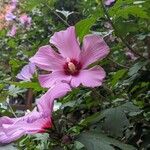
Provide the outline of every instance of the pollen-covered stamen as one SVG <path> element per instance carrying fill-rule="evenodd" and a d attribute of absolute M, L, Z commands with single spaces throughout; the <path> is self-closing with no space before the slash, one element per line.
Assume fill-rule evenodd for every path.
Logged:
<path fill-rule="evenodd" d="M 69 71 L 72 73 L 76 72 L 76 66 L 71 62 L 69 62 L 68 65 Z"/>
<path fill-rule="evenodd" d="M 67 61 L 64 66 L 64 70 L 65 74 L 70 75 L 74 75 L 74 76 L 79 74 L 79 72 L 82 66 L 81 67 L 81 63 L 73 59 L 69 59 L 68 57 Z"/>

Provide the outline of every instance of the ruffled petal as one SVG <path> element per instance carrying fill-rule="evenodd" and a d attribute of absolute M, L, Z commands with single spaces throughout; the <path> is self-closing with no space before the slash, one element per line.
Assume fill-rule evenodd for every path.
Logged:
<path fill-rule="evenodd" d="M 69 82 L 71 78 L 71 77 L 65 74 L 64 71 L 55 71 L 49 74 L 41 75 L 39 75 L 39 79 L 38 77 L 41 86 L 45 88 L 50 88 L 54 83 L 62 81 Z"/>
<path fill-rule="evenodd" d="M 71 91 L 71 88 L 69 84 L 60 82 L 58 82 L 52 86 L 38 101 L 37 103 L 38 107 L 38 109 L 40 112 L 50 111 L 49 113 L 51 114 L 51 113 L 53 109 L 53 102 L 54 100 L 63 96 L 66 95 L 67 92 Z"/>
<path fill-rule="evenodd" d="M 75 27 L 71 26 L 72 27 L 66 28 L 68 29 L 63 31 L 57 32 L 51 37 L 50 42 L 51 43 L 55 45 L 58 49 L 61 54 L 64 58 L 77 59 L 77 60 L 79 59 L 80 51 L 79 43 L 78 43 L 75 32 Z"/>
<path fill-rule="evenodd" d="M 82 70 L 78 76 L 72 78 L 71 83 L 72 86 L 75 87 L 79 86 L 81 83 L 83 86 L 90 87 L 96 87 L 102 85 L 104 79 L 106 75 L 106 74 L 103 68 L 99 66 L 96 66 L 88 70 Z"/>
<path fill-rule="evenodd" d="M 30 61 L 40 68 L 47 71 L 56 70 L 62 70 L 63 68 L 63 64 L 64 66 L 65 60 L 59 55 L 61 54 L 59 54 L 52 49 L 49 45 L 44 46 L 40 47 L 36 54 L 32 57 L 31 56 Z"/>
<path fill-rule="evenodd" d="M 109 48 L 103 39 L 104 38 L 99 37 L 101 36 L 93 35 L 89 35 L 85 37 L 83 41 L 83 46 L 81 54 L 81 62 L 83 66 L 81 67 L 85 68 L 92 63 L 100 59 L 101 59 L 105 58 L 108 54 L 109 52 Z"/>
<path fill-rule="evenodd" d="M 26 81 L 30 81 L 30 80 L 35 72 L 36 70 L 36 68 L 34 64 L 32 63 L 28 63 L 30 64 L 25 65 L 22 69 L 20 73 L 19 74 L 18 73 L 16 77 L 21 80 Z"/>
<path fill-rule="evenodd" d="M 52 125 L 51 121 L 51 117 L 50 114 L 43 112 L 33 111 L 28 114 L 22 117 L 14 119 L 15 118 L 11 118 L 4 121 L 3 116 L 1 119 L 0 117 L 1 124 L 0 129 L 0 143 L 9 143 L 18 139 L 22 136 L 28 134 L 33 134 L 41 132 L 44 132 L 46 128 L 50 128 Z M 48 112 L 47 110 L 46 112 Z"/>

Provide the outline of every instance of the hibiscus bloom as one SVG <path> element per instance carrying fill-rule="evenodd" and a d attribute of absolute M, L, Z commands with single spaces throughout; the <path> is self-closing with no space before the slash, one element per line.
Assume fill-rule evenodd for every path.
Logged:
<path fill-rule="evenodd" d="M 109 6 L 115 3 L 116 0 L 105 0 L 104 2 L 106 6 Z"/>
<path fill-rule="evenodd" d="M 22 25 L 29 27 L 31 26 L 31 17 L 30 17 L 26 14 L 22 14 L 19 19 Z"/>
<path fill-rule="evenodd" d="M 34 72 L 35 74 L 36 69 L 35 65 L 32 63 L 28 63 L 30 64 L 25 65 L 22 69 L 20 73 L 19 74 L 18 73 L 16 77 L 21 80 L 26 81 L 30 81 L 33 76 Z"/>
<path fill-rule="evenodd" d="M 59 53 L 55 52 L 52 47 L 48 45 L 41 47 L 38 51 L 30 60 L 33 63 L 37 66 L 42 69 L 50 72 L 49 74 L 39 75 L 39 81 L 42 87 L 44 87 L 48 88 L 56 82 L 61 81 L 69 83 L 72 87 L 76 87 L 80 85 L 81 84 L 88 87 L 94 87 L 99 86 L 102 84 L 103 80 L 105 77 L 105 72 L 102 67 L 98 66 L 93 67 L 89 69 L 88 70 L 89 65 L 95 62 L 95 61 L 103 59 L 109 52 L 109 48 L 105 42 L 102 38 L 96 35 L 88 35 L 84 37 L 83 44 L 81 49 L 75 33 L 75 29 L 73 26 L 66 29 L 68 30 L 57 32 L 51 37 L 50 42 L 52 44 L 57 48 Z"/>
<path fill-rule="evenodd" d="M 0 120 L 0 143 L 9 143 L 18 139 L 22 136 L 28 134 L 42 133 L 48 131 L 46 130 L 52 127 L 52 123 L 51 118 L 53 107 L 53 103 L 55 99 L 65 95 L 68 91 L 71 91 L 71 89 L 69 85 L 65 83 L 60 83 L 55 85 L 51 88 L 38 100 L 37 105 L 38 110 L 36 109 L 33 110 L 33 111 L 22 117 L 17 118 L 1 117 Z"/>

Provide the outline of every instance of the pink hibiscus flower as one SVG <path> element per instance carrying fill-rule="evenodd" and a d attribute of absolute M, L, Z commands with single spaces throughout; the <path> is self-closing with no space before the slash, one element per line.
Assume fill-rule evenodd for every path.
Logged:
<path fill-rule="evenodd" d="M 19 19 L 22 25 L 29 27 L 31 26 L 31 17 L 30 17 L 26 14 L 22 14 Z"/>
<path fill-rule="evenodd" d="M 22 136 L 28 134 L 42 133 L 48 131 L 46 130 L 52 127 L 52 123 L 51 118 L 53 107 L 53 103 L 55 99 L 65 95 L 67 92 L 71 91 L 71 89 L 69 85 L 65 83 L 60 83 L 55 85 L 51 88 L 38 100 L 37 105 L 38 110 L 36 109 L 33 110 L 33 111 L 26 115 L 22 117 L 17 118 L 1 117 L 0 120 L 0 143 L 9 143 L 18 139 Z"/>
<path fill-rule="evenodd" d="M 30 81 L 30 80 L 33 76 L 34 72 L 35 74 L 36 69 L 35 65 L 32 63 L 28 63 L 30 64 L 25 65 L 22 69 L 20 73 L 19 74 L 18 73 L 16 77 L 21 80 L 26 81 Z"/>
<path fill-rule="evenodd" d="M 95 62 L 95 61 L 103 59 L 109 52 L 109 48 L 105 42 L 102 38 L 96 35 L 88 35 L 84 37 L 83 44 L 81 49 L 75 33 L 75 29 L 73 26 L 68 28 L 68 29 L 63 31 L 57 32 L 51 37 L 50 42 L 52 44 L 57 48 L 59 53 L 55 52 L 52 47 L 48 45 L 41 47 L 35 55 L 31 58 L 30 57 L 30 61 L 40 68 L 47 71 L 51 71 L 51 73 L 42 75 L 39 75 L 39 81 L 42 87 L 44 87 L 48 88 L 56 82 L 61 81 L 69 83 L 72 87 L 76 87 L 80 85 L 81 84 L 88 87 L 93 87 L 100 86 L 102 83 L 105 77 L 105 72 L 102 67 L 98 66 L 93 67 L 89 69 L 88 70 L 89 65 Z"/>

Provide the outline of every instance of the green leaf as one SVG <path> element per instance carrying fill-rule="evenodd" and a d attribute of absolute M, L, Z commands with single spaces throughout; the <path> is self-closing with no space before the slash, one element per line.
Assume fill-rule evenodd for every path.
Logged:
<path fill-rule="evenodd" d="M 120 148 L 122 150 L 136 150 L 133 146 L 122 143 L 119 141 L 112 138 L 108 137 L 105 135 L 101 133 L 95 132 L 84 132 L 86 133 L 82 133 L 78 136 L 77 140 L 85 145 L 86 149 L 89 150 L 115 150 L 114 146 Z"/>
<path fill-rule="evenodd" d="M 129 15 L 132 15 L 136 17 L 144 18 L 148 19 L 149 17 L 147 13 L 144 9 L 143 7 L 135 6 L 130 6 L 120 9 L 119 8 L 117 12 L 116 13 L 116 18 L 122 17 L 123 18 L 128 19 Z"/>
<path fill-rule="evenodd" d="M 80 150 L 84 148 L 84 146 L 81 142 L 77 141 L 75 141 L 74 144 L 75 150 Z"/>
<path fill-rule="evenodd" d="M 18 97 L 16 96 L 26 91 L 25 89 L 19 89 L 21 88 L 14 86 L 16 85 L 10 85 L 8 89 L 9 91 L 9 95 L 13 96 L 14 97 Z"/>
<path fill-rule="evenodd" d="M 35 0 L 37 1 L 33 0 L 29 0 L 25 2 L 24 6 L 23 6 L 25 10 L 30 11 L 35 7 L 37 7 L 40 3 L 41 5 L 42 0 Z"/>
<path fill-rule="evenodd" d="M 105 116 L 105 119 L 103 123 L 102 124 L 103 127 L 101 128 L 110 134 L 111 135 L 115 137 L 121 137 L 123 136 L 123 132 L 124 128 L 125 127 L 130 125 L 128 120 L 125 114 L 121 109 L 117 108 L 111 108 L 109 109 L 104 111 L 103 115 Z"/>
<path fill-rule="evenodd" d="M 128 75 L 131 76 L 132 76 L 138 72 L 143 66 L 147 64 L 147 62 L 138 62 L 134 64 L 129 70 Z"/>
<path fill-rule="evenodd" d="M 12 145 L 14 144 L 8 144 L 4 146 L 2 146 L 1 145 L 0 150 L 16 150 L 18 149 L 14 146 Z"/>
<path fill-rule="evenodd" d="M 99 112 L 96 113 L 80 121 L 79 124 L 83 126 L 90 125 L 95 123 L 99 121 L 105 117 L 100 115 L 102 114 Z"/>
<path fill-rule="evenodd" d="M 42 88 L 38 82 L 9 82 L 12 84 L 17 86 L 21 88 L 31 88 L 35 90 L 36 91 L 42 91 L 46 89 Z"/>
<path fill-rule="evenodd" d="M 103 113 L 101 115 L 105 117 L 105 120 L 101 123 L 103 131 L 104 129 L 106 133 L 107 132 L 111 135 L 115 137 L 121 137 L 123 136 L 123 132 L 124 128 L 129 126 L 130 125 L 129 121 L 126 116 L 126 113 L 134 112 L 138 112 L 141 110 L 137 108 L 139 107 L 134 106 L 131 102 L 128 102 L 120 106 L 114 108 L 110 108 L 103 111 Z"/>
<path fill-rule="evenodd" d="M 111 85 L 113 86 L 117 85 L 116 84 L 119 80 L 120 79 L 123 77 L 127 70 L 126 69 L 123 69 L 119 70 L 112 76 Z"/>
<path fill-rule="evenodd" d="M 85 35 L 90 33 L 90 29 L 92 26 L 96 21 L 97 17 L 91 17 L 86 19 L 85 19 L 78 22 L 75 26 L 77 35 L 79 37 L 80 43 L 83 39 L 83 38 Z"/>

